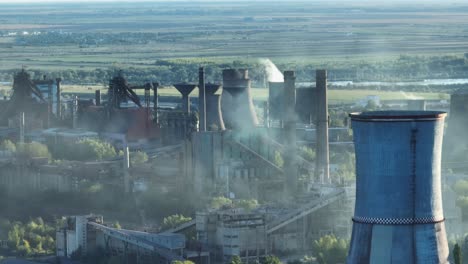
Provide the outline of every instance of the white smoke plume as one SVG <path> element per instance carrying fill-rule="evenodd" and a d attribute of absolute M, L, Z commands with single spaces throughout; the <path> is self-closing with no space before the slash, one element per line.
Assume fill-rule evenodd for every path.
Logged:
<path fill-rule="evenodd" d="M 259 62 L 264 66 L 266 74 L 267 74 L 267 78 L 269 82 L 284 82 L 284 77 L 282 73 L 270 59 L 260 59 Z"/>
<path fill-rule="evenodd" d="M 412 93 L 406 93 L 402 91 L 400 91 L 400 94 L 406 99 L 413 100 L 417 100 L 424 99 L 423 97 L 417 96 Z"/>

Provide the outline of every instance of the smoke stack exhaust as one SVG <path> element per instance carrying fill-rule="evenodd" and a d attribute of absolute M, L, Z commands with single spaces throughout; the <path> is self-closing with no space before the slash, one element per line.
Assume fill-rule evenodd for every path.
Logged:
<path fill-rule="evenodd" d="M 96 90 L 95 93 L 95 102 L 96 106 L 100 106 L 101 104 L 101 92 L 100 90 Z"/>
<path fill-rule="evenodd" d="M 242 69 L 229 69 L 227 70 L 223 70 L 223 83 L 222 106 L 223 117 L 226 127 L 232 129 L 248 129 L 253 128 L 258 125 L 258 120 L 256 114 L 251 94 L 250 81 L 248 74 L 248 70 Z"/>
<path fill-rule="evenodd" d="M 445 230 L 441 189 L 441 152 L 445 113 L 433 111 L 380 111 L 351 114 L 356 156 L 356 200 L 351 243 L 347 260 L 347 264 L 378 263 L 448 263 L 448 247 Z"/>
<path fill-rule="evenodd" d="M 203 67 L 200 67 L 199 70 L 199 86 L 198 84 L 199 90 L 199 114 L 200 126 L 199 130 L 203 132 L 207 131 L 207 124 L 206 120 L 207 116 L 206 109 L 206 101 L 205 80 L 205 72 Z"/>
<path fill-rule="evenodd" d="M 61 120 L 62 116 L 61 99 L 61 83 L 62 79 L 60 78 L 56 78 L 56 85 L 57 89 L 56 96 L 56 100 L 57 104 L 56 109 L 57 110 L 56 113 L 58 119 Z"/>
<path fill-rule="evenodd" d="M 317 70 L 316 73 L 317 113 L 316 117 L 317 135 L 317 139 L 316 178 L 320 178 L 322 183 L 330 183 L 329 168 L 329 141 L 328 128 L 329 120 L 328 109 L 327 86 L 327 70 Z"/>
<path fill-rule="evenodd" d="M 285 109 L 284 120 L 284 127 L 286 142 L 285 146 L 286 146 L 284 161 L 284 170 L 287 187 L 288 197 L 295 194 L 297 191 L 297 181 L 298 183 L 296 160 L 295 162 L 296 152 L 296 115 L 295 111 L 296 97 L 295 81 L 296 77 L 294 71 L 284 71 L 284 89 L 285 93 L 284 100 Z"/>

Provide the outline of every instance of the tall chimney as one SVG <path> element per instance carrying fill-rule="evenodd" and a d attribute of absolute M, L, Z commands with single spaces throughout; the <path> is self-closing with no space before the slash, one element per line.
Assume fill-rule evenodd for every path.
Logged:
<path fill-rule="evenodd" d="M 101 92 L 99 89 L 95 91 L 95 102 L 96 106 L 100 106 L 101 104 Z"/>
<path fill-rule="evenodd" d="M 329 168 L 329 146 L 328 125 L 329 121 L 328 110 L 327 85 L 327 70 L 317 70 L 316 73 L 317 112 L 316 116 L 317 136 L 317 149 L 316 168 L 315 175 L 316 173 L 316 178 L 320 178 L 322 183 L 330 183 Z"/>
<path fill-rule="evenodd" d="M 296 79 L 294 71 L 284 71 L 284 87 L 285 95 L 283 99 L 285 108 L 284 119 L 285 146 L 284 167 L 284 171 L 287 187 L 287 197 L 291 197 L 293 195 L 297 192 L 297 185 L 298 179 L 297 175 L 296 154 L 296 115 L 295 110 L 296 98 L 295 79 Z"/>
<path fill-rule="evenodd" d="M 441 189 L 441 152 L 445 113 L 433 111 L 379 111 L 351 114 L 356 156 L 356 197 L 352 236 L 347 264 L 375 263 L 448 263 L 449 253 L 445 230 Z"/>
<path fill-rule="evenodd" d="M 203 132 L 207 130 L 207 124 L 206 119 L 207 115 L 206 110 L 206 101 L 205 80 L 205 74 L 204 67 L 200 67 L 199 70 L 199 86 L 198 84 L 199 92 L 199 121 L 200 119 L 199 126 L 199 130 Z"/>
<path fill-rule="evenodd" d="M 56 85 L 57 89 L 56 96 L 56 104 L 57 102 L 56 110 L 56 115 L 59 120 L 61 120 L 62 115 L 61 102 L 61 83 L 62 79 L 60 78 L 56 78 Z"/>
<path fill-rule="evenodd" d="M 19 134 L 20 140 L 19 138 L 20 143 L 24 143 L 25 141 L 25 114 L 26 113 L 22 112 L 20 114 L 20 123 L 19 130 L 20 136 Z"/>
<path fill-rule="evenodd" d="M 158 97 L 158 91 L 159 83 L 155 82 L 152 83 L 153 89 L 153 100 L 154 116 L 156 124 L 159 124 L 158 107 L 159 98 Z"/>
<path fill-rule="evenodd" d="M 77 128 L 78 124 L 78 96 L 74 96 L 72 102 L 72 128 L 75 129 Z"/>
<path fill-rule="evenodd" d="M 258 121 L 253 103 L 250 86 L 250 80 L 248 74 L 248 70 L 244 69 L 228 69 L 223 71 L 223 82 L 222 105 L 222 112 L 224 121 L 227 128 L 232 129 L 251 129 L 258 125 Z"/>

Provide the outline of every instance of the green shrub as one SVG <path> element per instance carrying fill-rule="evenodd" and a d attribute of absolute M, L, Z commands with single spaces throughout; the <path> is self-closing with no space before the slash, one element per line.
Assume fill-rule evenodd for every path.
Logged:
<path fill-rule="evenodd" d="M 16 145 L 11 141 L 9 140 L 5 140 L 0 143 L 0 150 L 5 151 L 16 152 Z"/>

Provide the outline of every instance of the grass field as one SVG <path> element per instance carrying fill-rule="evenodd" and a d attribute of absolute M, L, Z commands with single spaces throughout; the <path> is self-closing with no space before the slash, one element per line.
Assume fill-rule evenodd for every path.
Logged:
<path fill-rule="evenodd" d="M 354 102 L 364 98 L 370 95 L 375 95 L 379 96 L 381 100 L 392 100 L 413 98 L 428 99 L 448 99 L 450 95 L 439 93 L 408 93 L 387 91 L 365 90 L 333 90 L 329 90 L 329 99 L 331 103 L 346 102 L 344 103 Z M 95 89 L 103 89 L 102 86 L 75 86 L 64 86 L 63 92 L 65 93 L 94 94 Z M 268 96 L 268 90 L 264 89 L 252 89 L 252 95 L 255 100 L 267 100 Z M 180 96 L 180 93 L 175 88 L 169 87 L 157 90 L 160 96 Z M 198 91 L 195 89 L 191 94 L 191 96 L 198 96 Z M 144 91 L 137 91 L 142 95 Z M 222 93 L 221 89 L 218 93 Z"/>
<path fill-rule="evenodd" d="M 369 1 L 364 4 L 348 3 L 339 5 L 325 2 L 307 1 L 260 2 L 256 1 L 218 4 L 214 2 L 166 2 L 130 4 L 126 3 L 104 4 L 86 4 L 0 5 L 0 34 L 0 52 L 1 56 L 0 69 L 17 69 L 24 65 L 45 70 L 106 68 L 115 65 L 122 67 L 151 67 L 157 59 L 183 59 L 189 61 L 222 61 L 243 60 L 266 57 L 276 62 L 313 63 L 364 61 L 384 61 L 396 58 L 402 54 L 438 55 L 445 54 L 462 54 L 468 50 L 468 3 L 437 3 L 422 6 L 410 3 L 386 5 Z M 61 32 L 70 36 L 64 43 L 32 41 L 34 32 Z M 119 39 L 121 35 L 130 33 L 155 34 L 146 39 Z M 12 36 L 7 33 L 16 32 L 21 35 L 23 31 L 29 32 L 29 36 Z M 97 43 L 88 46 L 84 35 Z M 117 38 L 115 42 L 106 43 L 104 38 Z"/>
<path fill-rule="evenodd" d="M 412 98 L 425 99 L 449 99 L 449 95 L 442 93 L 424 93 L 420 92 L 412 93 L 397 92 L 391 91 L 363 90 L 343 90 L 331 89 L 329 92 L 329 101 L 332 103 L 349 103 L 357 101 L 371 95 L 379 96 L 381 100 L 399 100 Z M 89 97 L 94 95 L 95 90 L 100 89 L 104 95 L 107 91 L 107 87 L 94 85 L 88 85 L 84 86 L 78 85 L 63 85 L 63 94 L 75 94 L 86 95 Z M 158 90 L 159 95 L 162 96 L 180 97 L 180 93 L 173 87 L 166 87 Z M 255 100 L 267 100 L 268 96 L 268 89 L 252 89 L 252 95 Z M 12 87 L 0 85 L 0 92 L 10 91 Z M 198 96 L 198 91 L 196 88 L 191 94 L 192 98 Z M 143 95 L 143 90 L 137 90 L 138 94 Z M 222 93 L 221 89 L 216 93 Z"/>

